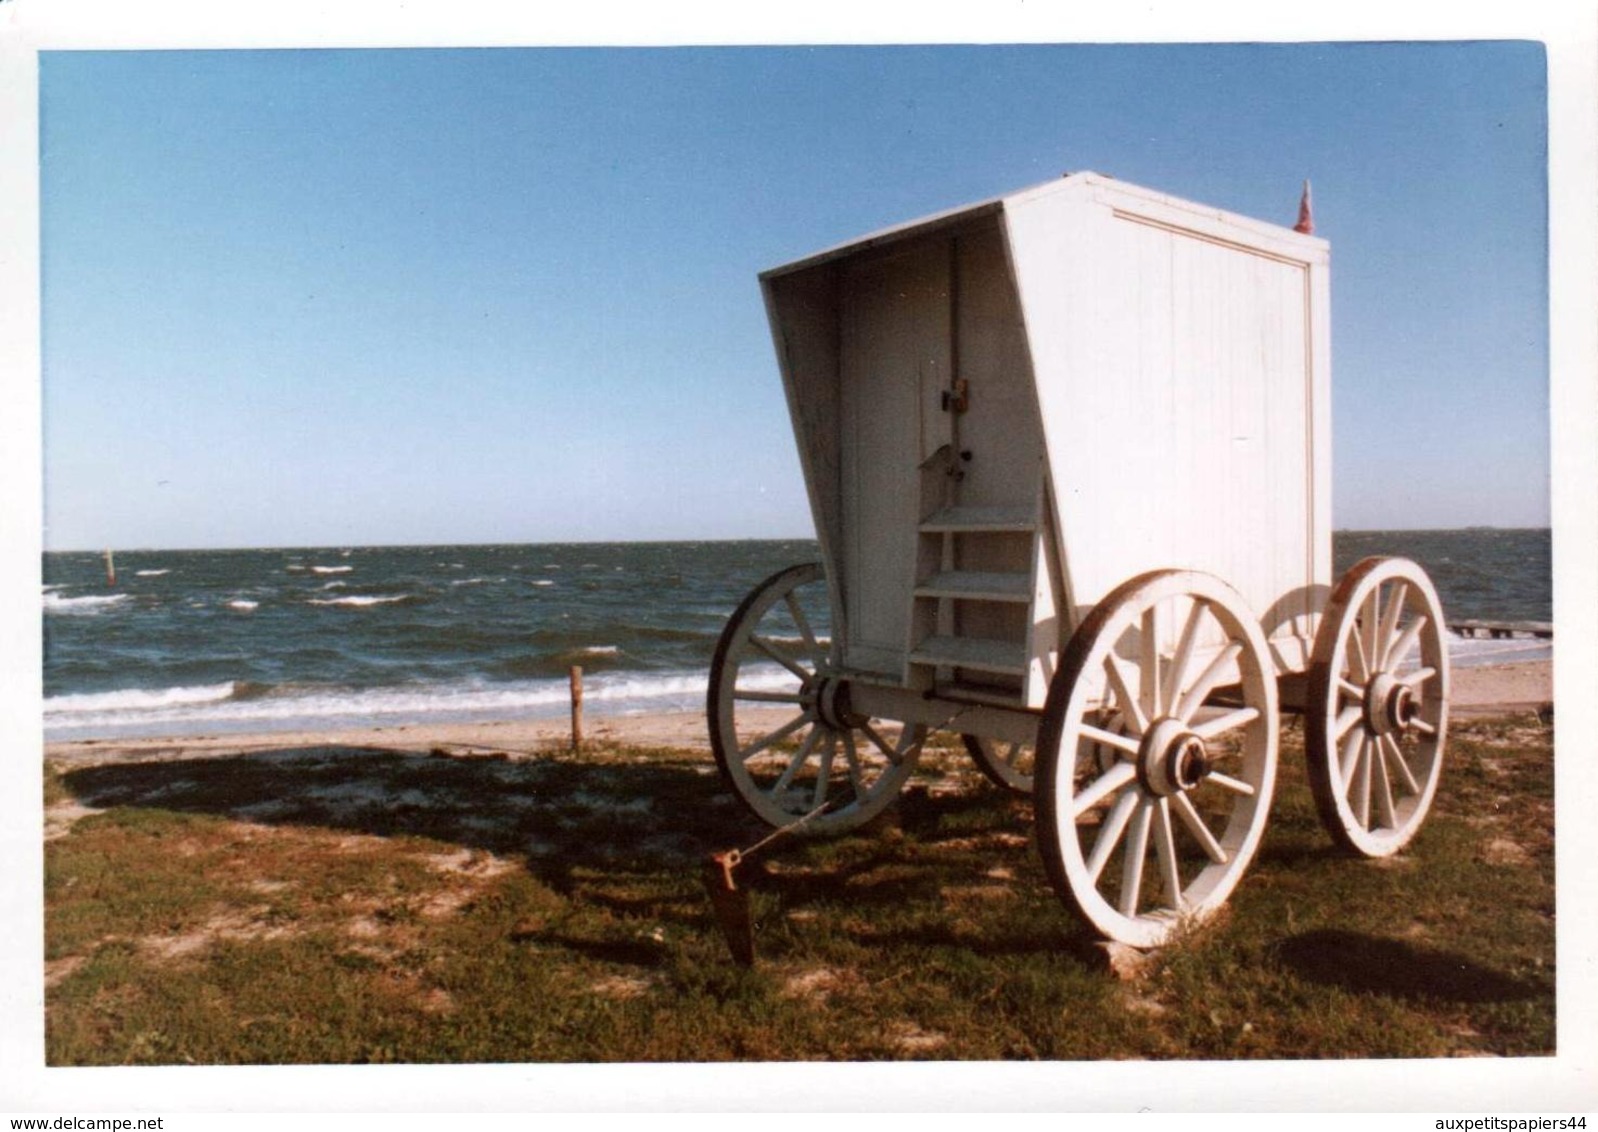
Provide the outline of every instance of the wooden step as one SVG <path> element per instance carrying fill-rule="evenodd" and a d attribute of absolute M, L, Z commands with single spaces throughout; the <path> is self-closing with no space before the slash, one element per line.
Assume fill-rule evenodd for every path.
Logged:
<path fill-rule="evenodd" d="M 920 529 L 923 533 L 966 532 L 1011 532 L 1030 533 L 1035 529 L 1034 512 L 1030 506 L 954 506 L 940 510 L 922 523 Z"/>
<path fill-rule="evenodd" d="M 915 596 L 926 598 L 947 598 L 982 601 L 1026 603 L 1032 599 L 1032 578 L 1024 573 L 963 571 L 949 571 L 935 575 L 915 589 Z"/>
<path fill-rule="evenodd" d="M 1008 675 L 1025 676 L 1029 664 L 1025 645 L 1012 641 L 935 635 L 925 639 L 910 655 L 910 663 L 942 667 L 951 667 Z"/>

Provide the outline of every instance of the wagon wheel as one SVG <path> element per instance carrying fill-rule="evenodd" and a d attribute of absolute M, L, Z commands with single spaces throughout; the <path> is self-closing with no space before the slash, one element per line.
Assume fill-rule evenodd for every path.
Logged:
<path fill-rule="evenodd" d="M 1033 790 L 1035 767 L 1035 742 L 1005 742 L 968 734 L 961 734 L 964 745 L 975 763 L 985 776 L 997 786 L 1020 795 L 1030 796 Z"/>
<path fill-rule="evenodd" d="M 1424 821 L 1440 778 L 1447 725 L 1449 676 L 1442 610 L 1435 590 L 1422 568 L 1407 559 L 1372 557 L 1358 563 L 1340 580 L 1326 608 L 1315 640 L 1310 671 L 1306 738 L 1309 778 L 1321 820 L 1335 841 L 1347 851 L 1371 857 L 1392 855 L 1410 841 Z"/>
<path fill-rule="evenodd" d="M 752 813 L 773 827 L 786 826 L 824 806 L 828 807 L 805 824 L 806 833 L 842 833 L 872 819 L 896 797 L 915 765 L 927 730 L 865 717 L 851 710 L 848 680 L 840 679 L 832 660 L 833 644 L 812 627 L 827 608 L 825 574 L 818 563 L 784 569 L 756 587 L 733 614 L 720 638 L 712 664 L 707 709 L 711 745 L 725 782 Z"/>
<path fill-rule="evenodd" d="M 1235 590 L 1208 574 L 1170 570 L 1142 575 L 1122 585 L 1100 602 L 1073 635 L 1049 692 L 1039 730 L 1037 769 L 1039 843 L 1047 873 L 1061 899 L 1104 937 L 1136 946 L 1159 946 L 1184 924 L 1200 921 L 1220 906 L 1240 879 L 1261 839 L 1274 785 L 1278 739 L 1277 688 L 1264 634 Z"/>

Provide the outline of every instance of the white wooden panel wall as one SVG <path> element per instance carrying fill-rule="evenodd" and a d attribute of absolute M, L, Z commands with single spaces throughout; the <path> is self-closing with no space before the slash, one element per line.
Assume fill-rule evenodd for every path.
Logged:
<path fill-rule="evenodd" d="M 1033 384 L 1021 317 L 1005 257 L 1002 235 L 996 227 L 964 235 L 957 241 L 957 262 L 959 375 L 969 383 L 969 408 L 959 421 L 961 448 L 974 454 L 960 485 L 960 501 L 968 506 L 1031 506 L 1040 487 L 1042 449 Z"/>
<path fill-rule="evenodd" d="M 940 408 L 941 391 L 948 386 L 950 362 L 949 255 L 947 240 L 922 242 L 890 257 L 876 258 L 844 268 L 841 308 L 840 406 L 842 533 L 839 551 L 849 635 L 845 660 L 851 667 L 896 674 L 902 671 L 915 574 L 916 533 L 920 518 L 920 464 L 947 440 L 947 415 Z"/>
<path fill-rule="evenodd" d="M 1318 546 L 1328 540 L 1330 516 L 1316 509 L 1324 490 L 1315 473 L 1323 455 L 1312 451 L 1317 381 L 1308 334 L 1316 304 L 1309 262 L 1292 262 L 1278 250 L 1242 246 L 1248 236 L 1210 221 L 1182 231 L 1156 208 L 1137 215 L 1135 199 L 1118 214 L 1094 184 L 1066 184 L 1006 202 L 1006 230 L 1029 337 L 1075 620 L 1118 583 L 1152 568 L 1181 567 L 1210 571 L 1237 587 L 1260 618 L 1289 594 L 1305 601 L 1310 586 L 1324 577 Z"/>
<path fill-rule="evenodd" d="M 829 573 L 834 632 L 846 640 L 847 626 L 843 611 L 841 579 L 835 574 L 836 550 L 842 540 L 841 454 L 839 440 L 839 313 L 835 268 L 828 265 L 762 280 L 766 304 L 821 553 Z"/>

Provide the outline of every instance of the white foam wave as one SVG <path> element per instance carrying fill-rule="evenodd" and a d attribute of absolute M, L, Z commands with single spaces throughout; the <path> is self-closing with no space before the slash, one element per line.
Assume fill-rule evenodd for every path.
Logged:
<path fill-rule="evenodd" d="M 323 606 L 340 606 L 363 607 L 406 601 L 409 595 L 355 595 L 326 599 L 307 599 L 308 604 Z"/>
<path fill-rule="evenodd" d="M 469 682 L 360 690 L 285 691 L 279 694 L 233 699 L 235 684 L 58 696 L 45 701 L 45 731 L 49 738 L 150 736 L 364 726 L 435 721 L 474 721 L 557 718 L 569 710 L 569 683 L 565 677 L 496 684 Z M 623 715 L 657 711 L 703 711 L 708 675 L 701 671 L 595 674 L 585 681 L 585 702 L 602 704 L 607 714 Z M 770 671 L 752 670 L 740 674 L 740 688 L 778 691 L 794 684 L 787 672 L 773 665 Z"/>
<path fill-rule="evenodd" d="M 348 582 L 341 580 L 335 580 L 325 583 L 321 588 L 325 590 L 347 588 Z"/>
<path fill-rule="evenodd" d="M 451 586 L 461 586 L 503 582 L 505 578 L 474 577 L 472 578 L 460 579 L 450 582 Z"/>
<path fill-rule="evenodd" d="M 236 599 L 226 603 L 229 608 L 242 611 L 252 611 L 259 607 L 259 602 L 246 599 Z"/>
<path fill-rule="evenodd" d="M 608 645 L 606 646 L 590 646 L 572 650 L 574 654 L 598 656 L 609 656 L 618 655 L 621 651 L 619 646 Z"/>
<path fill-rule="evenodd" d="M 312 572 L 319 574 L 334 574 L 351 572 L 355 567 L 347 565 L 340 566 L 311 566 Z"/>
<path fill-rule="evenodd" d="M 555 585 L 555 581 L 548 579 L 535 579 L 530 584 L 534 586 L 546 587 Z"/>
<path fill-rule="evenodd" d="M 46 613 L 69 615 L 95 614 L 105 609 L 119 605 L 129 600 L 129 594 L 100 595 L 88 595 L 75 597 L 63 597 L 54 592 L 48 592 L 43 595 L 43 607 Z"/>
<path fill-rule="evenodd" d="M 136 571 L 136 576 L 143 577 L 149 577 L 162 576 L 171 572 L 169 568 L 161 569 L 146 569 Z"/>
<path fill-rule="evenodd" d="M 79 693 L 49 697 L 43 703 L 47 723 L 54 717 L 89 714 L 139 712 L 188 707 L 225 701 L 234 693 L 235 682 L 229 681 L 212 685 L 175 687 L 158 689 L 129 689 L 100 693 Z"/>
<path fill-rule="evenodd" d="M 1450 663 L 1457 667 L 1473 667 L 1546 660 L 1552 657 L 1552 640 L 1547 638 L 1462 638 L 1450 634 L 1447 641 Z"/>

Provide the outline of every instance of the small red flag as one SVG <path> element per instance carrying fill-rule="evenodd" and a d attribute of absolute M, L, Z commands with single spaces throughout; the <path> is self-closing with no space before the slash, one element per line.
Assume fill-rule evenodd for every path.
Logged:
<path fill-rule="evenodd" d="M 1313 234 L 1314 228 L 1312 209 L 1310 181 L 1306 179 L 1303 184 L 1303 188 L 1297 222 L 1294 227 L 1294 231 L 1305 234 Z"/>

